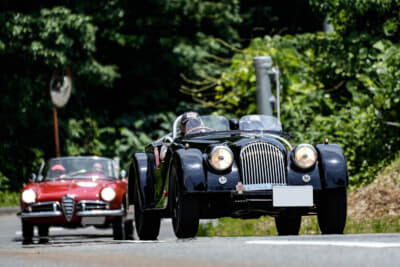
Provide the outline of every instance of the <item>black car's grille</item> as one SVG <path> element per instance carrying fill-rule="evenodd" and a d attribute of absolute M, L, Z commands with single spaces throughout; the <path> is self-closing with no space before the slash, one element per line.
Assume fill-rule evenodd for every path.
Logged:
<path fill-rule="evenodd" d="M 75 199 L 73 196 L 67 195 L 62 198 L 62 205 L 65 217 L 67 221 L 69 221 L 71 220 L 74 213 Z"/>
<path fill-rule="evenodd" d="M 31 205 L 31 212 L 50 212 L 59 210 L 59 203 L 57 202 L 40 202 Z"/>
<path fill-rule="evenodd" d="M 249 144 L 242 148 L 240 153 L 240 157 L 242 169 L 242 180 L 244 185 L 271 184 L 286 184 L 287 182 L 285 167 L 284 153 L 277 147 L 269 143 L 258 141 Z"/>
<path fill-rule="evenodd" d="M 78 203 L 77 208 L 78 211 L 85 211 L 100 210 L 104 210 L 108 209 L 108 206 L 106 202 L 98 201 L 82 201 Z"/>

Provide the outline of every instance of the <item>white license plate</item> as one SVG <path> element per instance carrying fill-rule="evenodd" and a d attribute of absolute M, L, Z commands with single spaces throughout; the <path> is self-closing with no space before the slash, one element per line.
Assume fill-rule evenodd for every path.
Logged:
<path fill-rule="evenodd" d="M 310 185 L 306 186 L 273 186 L 272 191 L 273 189 L 273 207 L 309 207 L 313 206 L 313 187 Z"/>
<path fill-rule="evenodd" d="M 103 225 L 105 221 L 105 217 L 103 216 L 99 216 L 101 217 L 82 217 L 81 222 L 84 225 Z"/>

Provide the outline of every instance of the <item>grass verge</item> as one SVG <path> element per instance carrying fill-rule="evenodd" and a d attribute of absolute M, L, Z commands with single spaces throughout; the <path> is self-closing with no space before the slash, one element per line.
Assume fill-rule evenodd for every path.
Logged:
<path fill-rule="evenodd" d="M 262 218 L 245 220 L 229 218 L 222 218 L 218 220 L 218 224 L 209 223 L 200 225 L 197 236 L 220 236 L 224 237 L 233 236 L 264 236 L 277 235 L 274 218 L 270 217 L 260 217 Z M 400 215 L 389 215 L 375 218 L 359 219 L 348 217 L 344 233 L 347 234 L 374 233 L 387 233 L 400 232 Z M 303 216 L 301 228 L 299 234 L 308 235 L 321 234 L 316 216 Z"/>
<path fill-rule="evenodd" d="M 0 207 L 12 207 L 19 206 L 19 193 L 17 192 L 4 191 L 0 191 Z"/>

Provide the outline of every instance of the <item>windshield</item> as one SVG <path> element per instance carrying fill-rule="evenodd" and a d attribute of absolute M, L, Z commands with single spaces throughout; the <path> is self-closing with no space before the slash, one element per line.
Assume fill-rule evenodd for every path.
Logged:
<path fill-rule="evenodd" d="M 45 180 L 54 179 L 60 179 L 83 178 L 110 178 L 115 179 L 118 177 L 114 163 L 111 159 L 99 157 L 67 157 L 53 158 L 48 161 L 44 170 Z"/>
<path fill-rule="evenodd" d="M 280 122 L 277 118 L 272 116 L 266 115 L 248 115 L 243 117 L 242 117 L 239 122 L 239 126 L 240 130 L 257 130 L 276 131 L 282 131 L 282 126 Z"/>
<path fill-rule="evenodd" d="M 229 121 L 225 117 L 221 116 L 205 115 L 207 116 L 193 116 L 186 118 L 184 123 L 180 123 L 179 131 L 184 135 L 188 134 L 192 134 L 208 132 L 215 131 L 225 131 L 229 130 Z M 173 124 L 177 127 L 178 121 Z M 176 121 L 180 120 L 180 116 Z"/>
<path fill-rule="evenodd" d="M 205 127 L 218 131 L 225 131 L 229 130 L 229 122 L 225 117 L 221 116 L 214 116 L 211 115 L 207 116 L 200 116 L 201 120 L 203 123 Z"/>

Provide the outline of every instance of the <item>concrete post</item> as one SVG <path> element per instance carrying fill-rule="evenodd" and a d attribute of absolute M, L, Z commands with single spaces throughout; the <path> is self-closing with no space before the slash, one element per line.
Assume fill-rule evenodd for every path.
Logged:
<path fill-rule="evenodd" d="M 257 105 L 258 113 L 273 116 L 273 110 L 271 101 L 272 97 L 271 88 L 271 83 L 269 75 L 272 65 L 272 61 L 271 57 L 267 56 L 259 56 L 253 58 L 253 64 L 255 68 L 256 73 Z"/>

